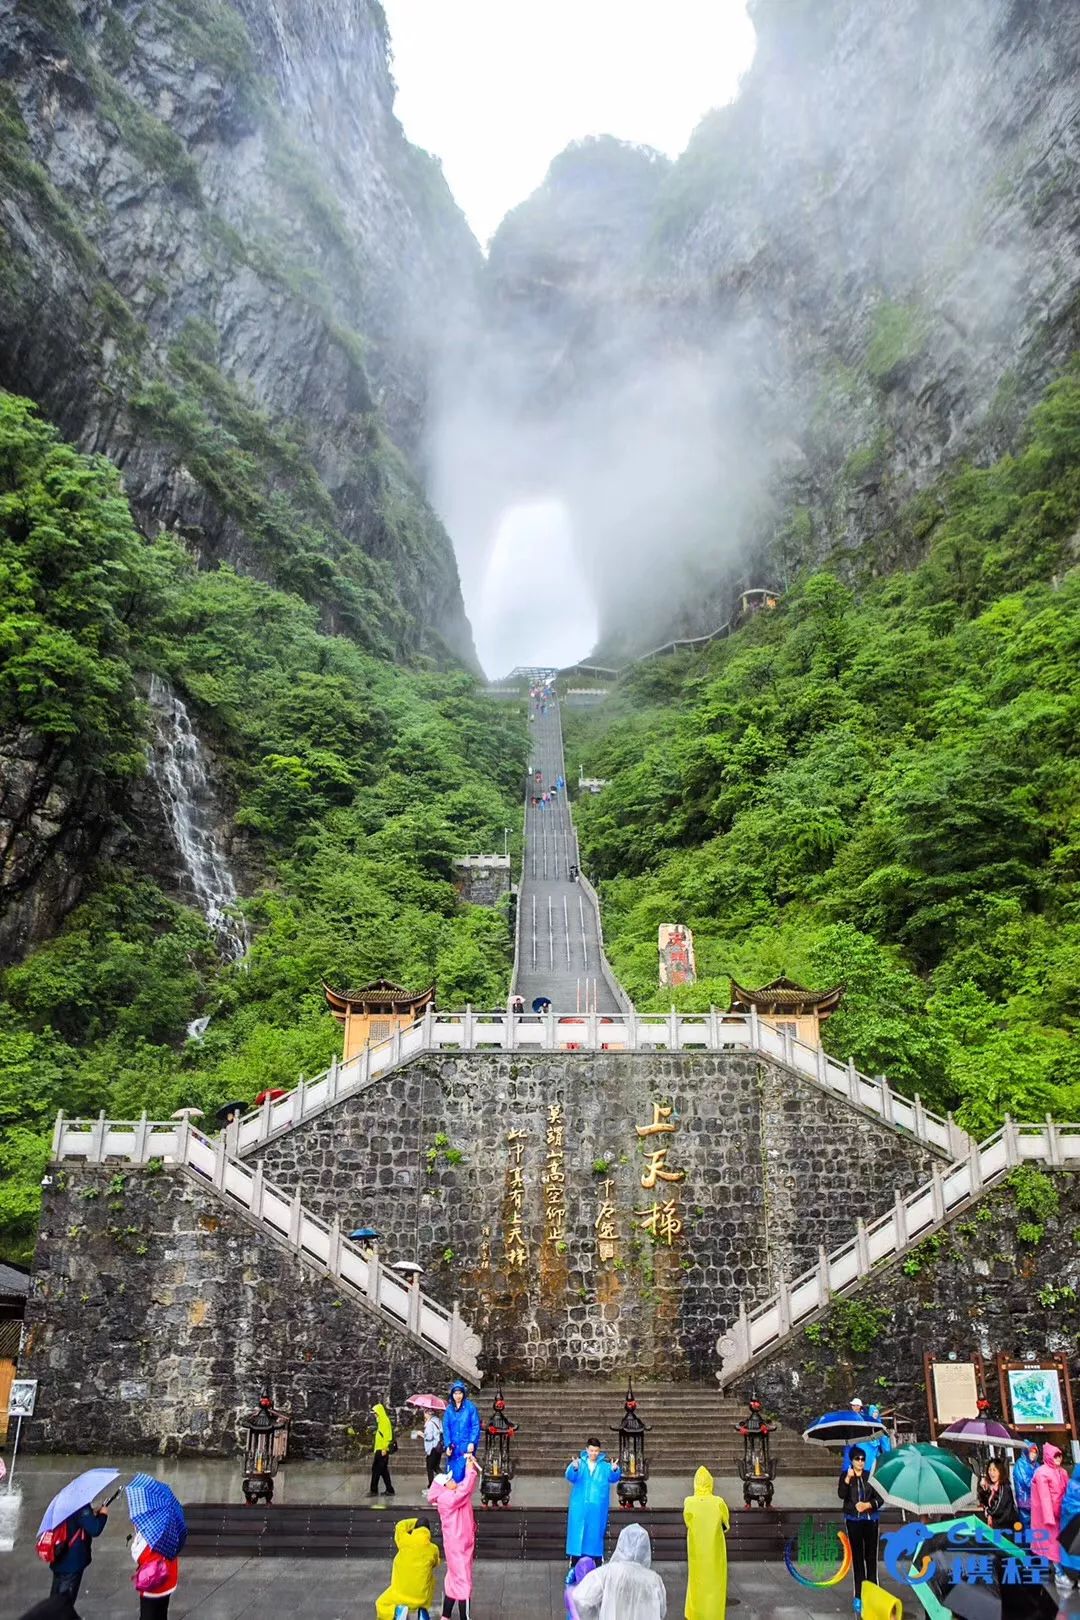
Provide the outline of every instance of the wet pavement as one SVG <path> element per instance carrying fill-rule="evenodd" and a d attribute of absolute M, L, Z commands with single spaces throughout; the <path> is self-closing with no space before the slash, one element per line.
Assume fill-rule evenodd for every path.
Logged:
<path fill-rule="evenodd" d="M 170 1620 L 190 1615 L 206 1620 L 238 1620 L 281 1613 L 289 1620 L 351 1620 L 371 1613 L 374 1598 L 387 1584 L 389 1570 L 386 1561 L 299 1558 L 252 1559 L 200 1557 L 181 1560 L 180 1588 L 170 1604 Z M 34 1552 L 36 1529 L 49 1498 L 75 1474 L 101 1461 L 95 1458 L 33 1457 L 19 1460 L 11 1492 L 0 1485 L 0 1618 L 14 1620 L 48 1591 L 49 1574 Z M 472 1612 L 476 1620 L 564 1620 L 562 1563 L 480 1561 L 477 1565 Z M 832 1590 L 800 1589 L 781 1564 L 732 1564 L 729 1573 L 729 1604 L 743 1620 L 820 1620 L 851 1613 L 848 1585 Z M 138 1614 L 125 1538 L 130 1528 L 122 1496 L 112 1505 L 110 1525 L 99 1540 L 79 1597 L 78 1612 L 86 1620 L 109 1620 Z M 121 1480 L 140 1468 L 167 1479 L 184 1501 L 239 1499 L 239 1468 L 236 1463 L 125 1458 Z M 367 1480 L 360 1465 L 287 1464 L 279 1479 L 278 1500 L 295 1502 L 366 1501 Z M 422 1479 L 414 1474 L 401 1474 L 396 1498 L 371 1510 L 407 1517 L 419 1510 Z M 565 1485 L 559 1480 L 522 1481 L 515 1484 L 515 1502 L 539 1505 L 565 1501 Z M 821 1480 L 793 1479 L 779 1505 L 819 1504 L 830 1513 Z M 664 1563 L 660 1568 L 667 1589 L 669 1617 L 682 1615 L 685 1595 L 685 1565 Z M 650 1503 L 674 1507 L 689 1490 L 685 1480 L 650 1481 Z M 730 1481 L 728 1500 L 733 1505 L 739 1499 Z"/>

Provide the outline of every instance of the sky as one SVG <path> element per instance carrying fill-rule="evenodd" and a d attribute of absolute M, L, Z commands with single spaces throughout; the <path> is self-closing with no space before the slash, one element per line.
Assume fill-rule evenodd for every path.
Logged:
<path fill-rule="evenodd" d="M 693 128 L 707 110 L 731 100 L 754 52 L 754 32 L 741 0 L 577 0 L 383 0 L 391 35 L 398 115 L 409 138 L 441 158 L 449 185 L 483 246 L 507 211 L 540 185 L 551 159 L 572 140 L 601 133 L 655 147 L 673 157 L 683 150 Z"/>

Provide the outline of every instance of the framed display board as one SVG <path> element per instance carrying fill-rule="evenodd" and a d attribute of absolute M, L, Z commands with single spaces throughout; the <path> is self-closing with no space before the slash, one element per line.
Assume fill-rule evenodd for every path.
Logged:
<path fill-rule="evenodd" d="M 978 1401 L 985 1397 L 985 1373 L 982 1356 L 976 1352 L 966 1357 L 940 1357 L 925 1352 L 924 1368 L 930 1435 L 936 1439 L 940 1431 L 956 1421 L 978 1416 Z"/>
<path fill-rule="evenodd" d="M 1002 1411 L 1006 1421 L 1021 1434 L 1048 1434 L 1077 1439 L 1076 1419 L 1067 1360 L 1062 1356 L 1025 1360 L 999 1355 L 997 1362 Z"/>

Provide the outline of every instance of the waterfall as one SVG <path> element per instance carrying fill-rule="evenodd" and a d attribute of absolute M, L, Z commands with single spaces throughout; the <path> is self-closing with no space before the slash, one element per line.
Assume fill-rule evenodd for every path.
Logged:
<path fill-rule="evenodd" d="M 222 956 L 236 961 L 245 954 L 249 941 L 246 926 L 235 910 L 239 895 L 216 831 L 216 808 L 199 741 L 184 703 L 166 683 L 152 675 L 148 692 L 154 724 L 154 742 L 148 766 L 192 889 L 207 922 L 216 935 Z"/>

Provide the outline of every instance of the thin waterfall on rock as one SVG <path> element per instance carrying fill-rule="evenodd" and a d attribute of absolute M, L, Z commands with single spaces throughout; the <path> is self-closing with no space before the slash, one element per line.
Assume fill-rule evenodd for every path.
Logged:
<path fill-rule="evenodd" d="M 200 745 L 185 704 L 167 684 L 153 675 L 148 692 L 154 723 L 154 741 L 148 765 L 190 884 L 209 926 L 216 934 L 222 955 L 236 961 L 245 954 L 249 943 L 247 928 L 237 911 L 238 891 L 216 831 L 217 812 Z"/>

